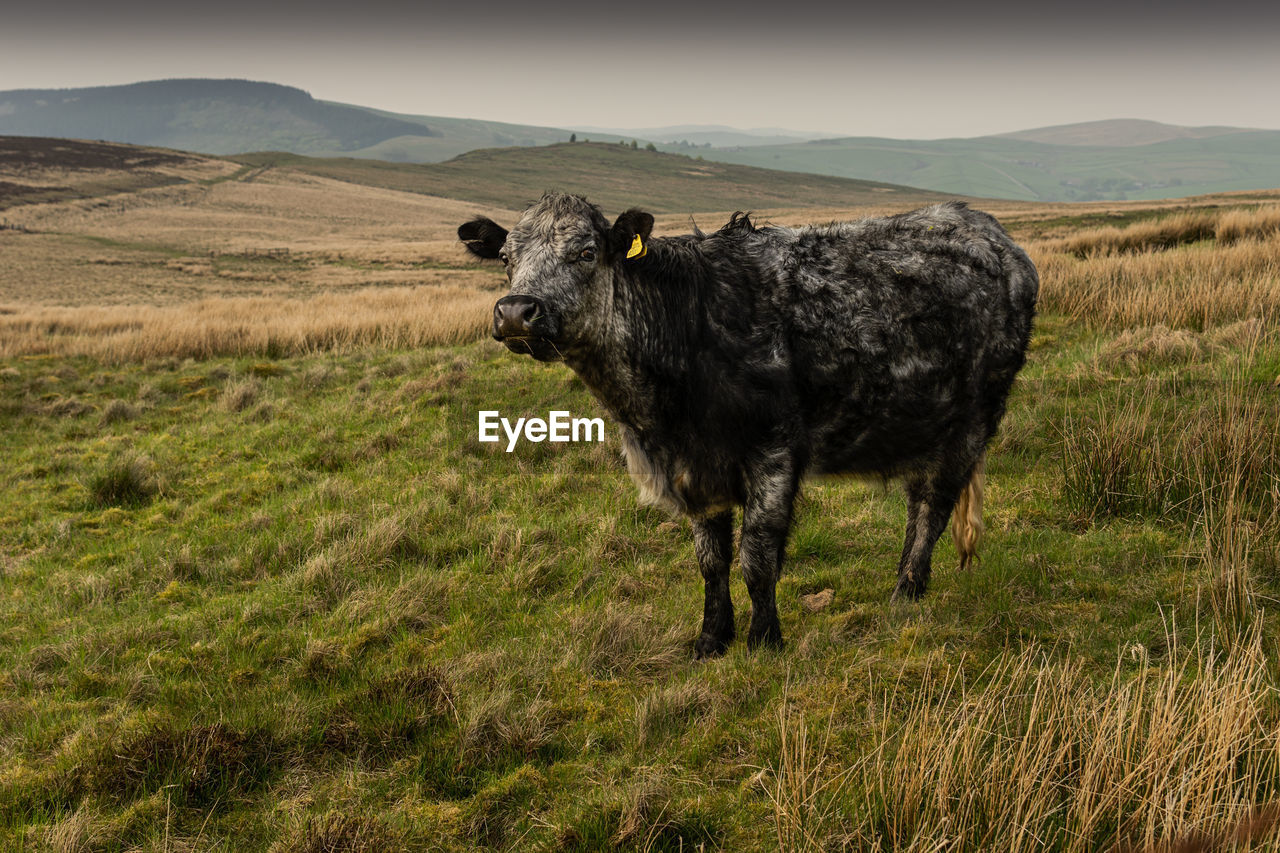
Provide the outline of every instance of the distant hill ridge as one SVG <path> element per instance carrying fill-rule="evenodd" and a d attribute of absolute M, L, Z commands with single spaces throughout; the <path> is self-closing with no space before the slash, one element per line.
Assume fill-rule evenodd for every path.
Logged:
<path fill-rule="evenodd" d="M 1143 146 L 1178 139 L 1205 139 L 1255 131 L 1255 129 L 1223 126 L 1210 126 L 1192 127 L 1172 125 L 1154 121 L 1134 119 L 1113 119 L 1067 124 L 993 135 L 995 138 L 1010 139 L 1060 145 L 1119 147 Z"/>
<path fill-rule="evenodd" d="M 0 134 L 107 140 L 222 155 L 259 151 L 283 151 L 319 157 L 349 156 L 400 163 L 441 163 L 473 150 L 520 147 L 531 148 L 576 141 L 653 143 L 659 151 L 699 155 L 709 161 L 922 188 L 945 194 L 1051 202 L 1167 198 L 1218 192 L 1280 188 L 1280 131 L 1229 127 L 1185 127 L 1129 118 L 1052 126 L 974 138 L 913 140 L 860 137 L 813 139 L 810 134 L 773 128 L 745 131 L 709 125 L 658 127 L 646 130 L 537 127 L 475 119 L 406 115 L 318 100 L 297 88 L 245 80 L 176 79 L 96 88 L 0 92 Z"/>
<path fill-rule="evenodd" d="M 1183 128 L 1127 121 L 1114 123 L 1094 123 L 967 139 L 909 140 L 867 137 L 812 140 L 807 142 L 701 151 L 707 159 L 800 172 L 809 172 L 908 185 L 969 196 L 1048 202 L 1169 198 L 1232 191 L 1280 188 L 1280 131 L 1233 128 Z"/>
<path fill-rule="evenodd" d="M 114 86 L 53 90 L 15 90 L 0 92 L 0 134 L 95 139 L 223 154 L 274 148 L 302 151 L 355 151 L 401 135 L 431 137 L 436 133 L 425 124 L 377 114 L 361 108 L 324 103 L 298 88 L 249 80 L 173 79 Z"/>

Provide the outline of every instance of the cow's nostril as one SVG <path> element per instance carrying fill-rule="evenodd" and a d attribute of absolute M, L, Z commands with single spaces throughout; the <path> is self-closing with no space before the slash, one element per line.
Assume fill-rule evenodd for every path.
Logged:
<path fill-rule="evenodd" d="M 537 300 L 527 296 L 505 296 L 494 305 L 494 335 L 499 339 L 510 336 L 526 336 L 532 334 L 532 324 L 543 313 Z"/>

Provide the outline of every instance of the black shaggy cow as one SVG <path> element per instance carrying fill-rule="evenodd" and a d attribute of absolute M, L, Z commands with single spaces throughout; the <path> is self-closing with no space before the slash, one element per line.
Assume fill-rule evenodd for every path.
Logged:
<path fill-rule="evenodd" d="M 629 209 L 611 225 L 596 207 L 577 195 L 548 194 L 526 211 L 511 232 L 482 217 L 460 226 L 458 236 L 476 256 L 503 259 L 512 289 L 494 307 L 494 336 L 514 352 L 566 362 L 619 423 L 628 470 L 644 498 L 690 517 L 705 585 L 704 622 L 695 648 L 699 656 L 721 654 L 736 633 L 729 590 L 734 505 L 745 507 L 739 553 L 752 607 L 748 646 L 782 644 L 774 596 L 799 484 L 806 473 L 847 473 L 902 479 L 910 503 L 895 595 L 919 597 L 926 589 L 934 545 L 957 507 L 953 529 L 964 566 L 972 560 L 980 531 L 984 452 L 1004 413 L 1006 399 L 1029 342 L 1039 279 L 1030 260 L 992 217 L 953 202 L 887 218 L 800 228 L 756 227 L 741 213 L 716 233 L 650 239 L 653 216 Z"/>

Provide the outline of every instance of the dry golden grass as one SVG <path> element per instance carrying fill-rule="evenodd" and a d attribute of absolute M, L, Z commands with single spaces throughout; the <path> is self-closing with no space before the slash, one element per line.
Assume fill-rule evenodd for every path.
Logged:
<path fill-rule="evenodd" d="M 873 849 L 883 842 L 899 850 L 968 849 L 1094 851 L 1124 844 L 1146 847 L 1198 833 L 1213 834 L 1248 820 L 1254 803 L 1275 799 L 1274 780 L 1280 756 L 1275 679 L 1264 654 L 1261 631 L 1255 627 L 1226 654 L 1206 646 L 1187 651 L 1172 650 L 1173 666 L 1150 665 L 1146 648 L 1129 651 L 1141 662 L 1136 674 L 1118 662 L 1109 685 L 1098 689 L 1074 662 L 1050 658 L 1033 649 L 1004 657 L 976 688 L 966 687 L 963 673 L 955 671 L 924 680 L 935 684 L 907 698 L 886 693 L 876 739 L 884 747 L 866 758 L 853 789 L 869 792 L 849 837 L 856 849 Z"/>
<path fill-rule="evenodd" d="M 326 252 L 373 246 L 414 247 L 414 257 L 421 258 L 423 244 L 456 248 L 455 226 L 480 211 L 499 218 L 502 213 L 474 204 L 419 194 L 355 185 L 291 172 L 266 171 L 243 180 L 161 187 L 99 198 L 16 207 L 6 212 L 7 218 L 35 232 L 85 235 L 96 239 L 172 247 L 191 252 L 220 251 L 237 252 L 272 247 L 288 247 L 298 251 Z"/>
<path fill-rule="evenodd" d="M 1119 228 L 1084 229 L 1064 238 L 1032 240 L 1027 246 L 1042 275 L 1041 311 L 1062 314 L 1101 326 L 1161 326 L 1202 329 L 1255 317 L 1269 325 L 1280 310 L 1280 205 L 1215 211 L 1182 211 L 1163 218 Z"/>
<path fill-rule="evenodd" d="M 1280 206 L 1273 205 L 1259 208 L 1247 208 L 1183 210 L 1160 218 L 1142 221 L 1123 227 L 1103 227 L 1078 230 L 1067 237 L 1045 242 L 1044 249 L 1074 254 L 1080 257 L 1166 249 L 1213 238 L 1219 245 L 1229 245 L 1243 240 L 1255 238 L 1266 240 L 1280 235 Z"/>
<path fill-rule="evenodd" d="M 179 306 L 55 307 L 18 308 L 0 316 L 0 358 L 22 355 L 86 355 L 112 363 L 172 356 L 202 358 L 224 355 L 284 356 L 324 350 L 347 350 L 368 346 L 407 348 L 469 341 L 480 338 L 489 326 L 493 293 L 464 287 L 369 288 L 352 292 L 326 293 L 304 299 L 265 297 L 210 299 Z"/>
<path fill-rule="evenodd" d="M 1219 217 L 1215 211 L 1183 211 L 1162 218 L 1140 222 L 1123 228 L 1111 227 L 1086 229 L 1051 244 L 1053 249 L 1085 257 L 1096 254 L 1111 254 L 1152 249 L 1163 249 L 1214 237 Z"/>
<path fill-rule="evenodd" d="M 1172 647 L 1162 665 L 1151 663 L 1152 652 L 1139 646 L 1126 650 L 1105 687 L 1086 674 L 1079 662 L 1033 647 L 1006 653 L 982 674 L 927 666 L 918 689 L 903 686 L 916 678 L 889 679 L 868 733 L 875 746 L 850 765 L 840 764 L 826 738 L 813 739 L 803 716 L 783 710 L 778 714 L 779 761 L 757 776 L 772 804 L 776 841 L 780 851 L 863 850 L 931 851 L 942 850 L 1004 851 L 1187 850 L 1228 849 L 1231 841 L 1261 840 L 1275 834 L 1277 819 L 1261 814 L 1254 804 L 1275 800 L 1280 756 L 1280 712 L 1275 675 L 1268 662 L 1260 622 L 1254 622 L 1224 651 L 1206 640 L 1189 650 Z"/>
<path fill-rule="evenodd" d="M 256 296 L 303 297 L 329 291 L 391 286 L 447 285 L 496 290 L 504 280 L 499 269 L 457 256 L 456 267 L 421 265 L 422 257 L 414 257 L 412 245 L 352 246 L 321 252 L 290 252 L 273 256 L 248 251 L 242 254 L 174 254 L 129 246 L 103 245 L 69 234 L 19 234 L 0 232 L 0 308 L 43 306 L 178 305 L 206 299 Z"/>
<path fill-rule="evenodd" d="M 810 746 L 810 732 L 803 715 L 791 711 L 785 692 L 776 717 L 779 742 L 779 759 L 776 765 L 765 768 L 754 777 L 762 787 L 773 808 L 775 837 L 778 851 L 822 851 L 829 848 L 828 840 L 839 836 L 840 810 L 840 795 L 851 774 L 851 770 L 837 771 L 828 756 L 830 729 L 829 724 L 820 744 Z"/>
<path fill-rule="evenodd" d="M 1129 328 L 1102 344 L 1095 361 L 1109 369 L 1123 364 L 1133 371 L 1172 364 L 1193 365 L 1214 354 L 1234 350 L 1248 354 L 1261 340 L 1265 329 L 1260 318 L 1253 317 L 1208 329 L 1203 334 L 1186 328 L 1172 329 L 1162 324 Z"/>
<path fill-rule="evenodd" d="M 79 200 L 19 206 L 5 213 L 28 231 L 0 231 L 0 353 L 83 353 L 117 359 L 238 352 L 290 352 L 382 342 L 404 346 L 469 339 L 486 320 L 489 302 L 504 283 L 500 271 L 467 257 L 455 236 L 456 224 L 481 212 L 509 225 L 518 214 L 452 200 L 351 184 L 278 168 L 227 173 L 226 167 L 195 162 L 187 183 Z M 1239 198 L 1225 195 L 1156 203 L 1045 205 L 994 201 L 977 205 L 1013 223 L 1014 234 L 1029 246 L 1042 274 L 1042 310 L 1116 328 L 1163 325 L 1178 331 L 1257 316 L 1269 324 L 1280 301 L 1280 205 L 1256 208 L 1257 194 Z M 861 209 L 777 209 L 757 212 L 757 221 L 791 225 L 901 212 L 910 204 L 889 204 Z M 1062 217 L 1123 215 L 1165 209 L 1173 212 L 1160 221 L 1049 238 Z M 693 223 L 688 215 L 659 216 L 657 234 L 685 233 Z M 1175 245 L 1208 228 L 1216 240 L 1168 251 L 1136 251 L 1144 247 Z M 728 212 L 697 215 L 697 224 L 710 232 L 728 219 Z M 430 309 L 447 297 L 458 301 L 451 311 Z M 400 294 L 413 292 L 428 299 L 421 304 Z M 390 289 L 391 295 L 376 297 L 373 288 Z"/>
<path fill-rule="evenodd" d="M 1112 367 L 1123 363 L 1133 371 L 1146 366 L 1190 363 L 1202 357 L 1206 351 L 1204 337 L 1188 329 L 1171 329 L 1163 325 L 1128 329 L 1104 344 L 1097 358 L 1101 364 Z"/>
<path fill-rule="evenodd" d="M 1243 239 L 1254 238 L 1270 239 L 1280 236 L 1280 206 L 1268 206 L 1255 211 L 1241 210 L 1229 210 L 1219 216 L 1215 229 L 1215 237 L 1220 243 L 1229 244 Z"/>
<path fill-rule="evenodd" d="M 1280 238 L 1267 240 L 1250 239 L 1223 246 L 1215 244 L 1133 254 L 1095 255 L 1084 258 L 1053 251 L 1038 243 L 1029 248 L 1042 278 L 1040 311 L 1061 314 L 1097 325 L 1114 327 L 1166 325 L 1201 329 L 1250 317 L 1275 318 L 1280 307 Z"/>

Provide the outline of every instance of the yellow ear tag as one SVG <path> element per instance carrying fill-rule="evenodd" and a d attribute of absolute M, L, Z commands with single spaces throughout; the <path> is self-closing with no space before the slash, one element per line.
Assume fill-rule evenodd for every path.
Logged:
<path fill-rule="evenodd" d="M 627 259 L 638 257 L 644 257 L 647 253 L 647 248 L 639 235 L 635 235 L 633 242 L 626 256 Z"/>

